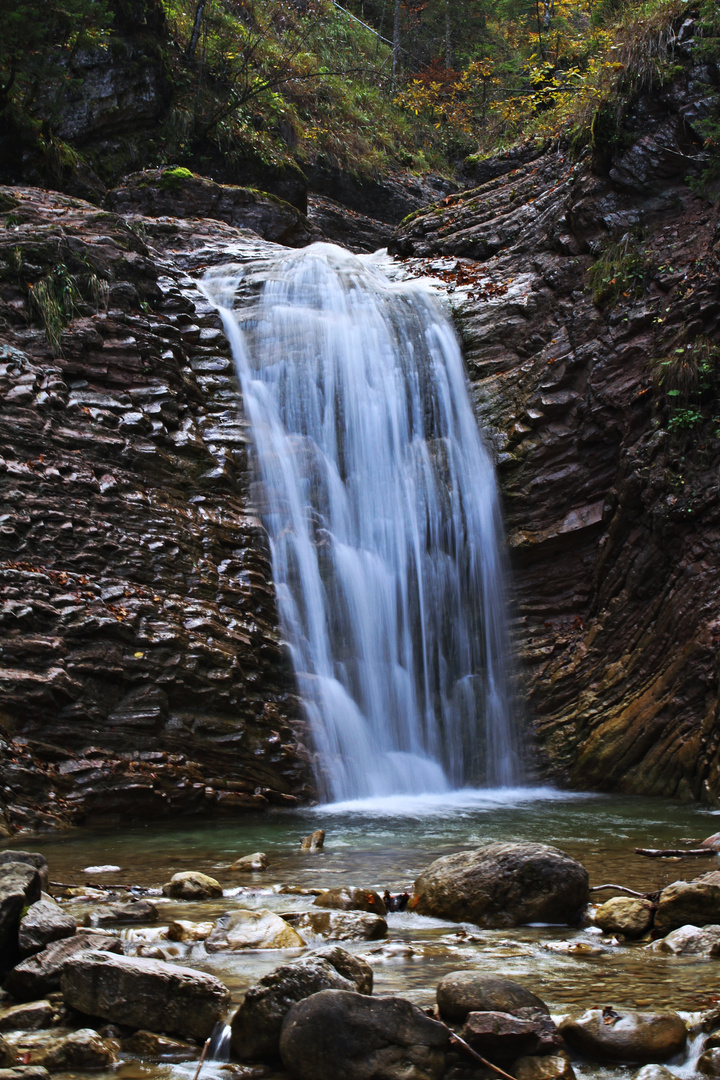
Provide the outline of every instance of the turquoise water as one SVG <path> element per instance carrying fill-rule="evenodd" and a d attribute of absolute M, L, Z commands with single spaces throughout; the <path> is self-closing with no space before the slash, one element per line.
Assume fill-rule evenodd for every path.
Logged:
<path fill-rule="evenodd" d="M 696 806 L 651 799 L 561 793 L 548 789 L 457 793 L 451 797 L 407 798 L 293 811 L 278 810 L 221 823 L 192 820 L 99 831 L 87 830 L 15 844 L 44 852 L 50 864 L 52 881 L 71 885 L 136 885 L 156 890 L 178 870 L 196 869 L 219 879 L 226 893 L 220 901 L 186 905 L 157 898 L 161 926 L 172 918 L 209 919 L 234 906 L 266 907 L 279 912 L 306 910 L 313 898 L 279 893 L 284 884 L 308 887 L 358 886 L 395 891 L 410 887 L 417 874 L 440 855 L 497 840 L 527 840 L 554 844 L 581 861 L 589 869 L 591 885 L 615 883 L 649 893 L 678 878 L 690 878 L 716 868 L 717 859 L 651 860 L 634 854 L 634 847 L 675 847 L 717 831 L 717 812 Z M 618 945 L 591 929 L 573 930 L 563 927 L 529 927 L 493 932 L 400 912 L 390 915 L 386 941 L 342 944 L 368 959 L 374 967 L 376 992 L 402 994 L 423 1007 L 433 1005 L 436 982 L 453 968 L 477 967 L 516 979 L 541 996 L 556 1015 L 578 1008 L 603 1006 L 697 1010 L 720 998 L 720 965 L 717 960 L 670 958 L 645 951 L 642 944 Z M 200 945 L 179 948 L 173 959 L 214 973 L 230 986 L 236 1001 L 259 977 L 298 953 L 267 951 L 209 955 Z M 266 873 L 240 877 L 225 869 L 231 861 L 254 851 L 266 851 L 271 863 Z M 318 827 L 326 830 L 325 851 L 314 854 L 300 851 L 300 839 Z M 628 1076 L 625 1069 L 591 1070 L 592 1076 Z M 110 864 L 121 868 L 113 872 L 89 871 L 85 868 Z M 93 905 L 78 899 L 73 907 L 80 916 Z"/>

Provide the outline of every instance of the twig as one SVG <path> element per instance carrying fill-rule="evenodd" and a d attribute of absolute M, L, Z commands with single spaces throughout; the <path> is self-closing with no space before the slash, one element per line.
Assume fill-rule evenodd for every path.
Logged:
<path fill-rule="evenodd" d="M 612 884 L 597 885 L 589 889 L 590 893 L 611 889 L 618 891 L 640 898 L 648 898 L 647 894 L 633 890 L 623 886 Z"/>
<path fill-rule="evenodd" d="M 211 1038 L 209 1037 L 204 1044 L 202 1052 L 194 1075 L 193 1080 L 197 1080 L 204 1062 L 205 1058 L 211 1042 Z"/>
<path fill-rule="evenodd" d="M 713 848 L 702 848 L 684 849 L 654 849 L 636 848 L 634 853 L 653 858 L 668 857 L 704 857 L 717 856 L 718 852 Z"/>
<path fill-rule="evenodd" d="M 481 1064 L 485 1067 L 489 1068 L 495 1072 L 506 1080 L 516 1080 L 511 1075 L 489 1061 L 475 1051 L 465 1040 L 448 1028 L 447 1029 L 451 1035 L 451 1042 L 456 1042 Z"/>

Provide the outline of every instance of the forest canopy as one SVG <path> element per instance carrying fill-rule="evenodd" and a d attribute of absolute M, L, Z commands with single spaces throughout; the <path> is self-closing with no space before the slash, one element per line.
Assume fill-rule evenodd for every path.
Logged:
<path fill-rule="evenodd" d="M 64 94 L 77 78 L 74 61 L 82 49 L 110 49 L 118 33 L 140 35 L 160 54 L 173 88 L 168 121 L 157 135 L 153 163 L 196 162 L 201 154 L 253 155 L 273 166 L 287 162 L 302 166 L 320 160 L 364 175 L 395 167 L 449 171 L 468 156 L 485 156 L 521 139 L 566 136 L 576 147 L 588 144 L 599 121 L 612 126 L 619 102 L 640 87 L 672 76 L 674 28 L 690 7 L 682 0 L 468 0 L 294 0 L 21 0 L 0 8 L 0 112 L 14 109 L 51 141 Z M 715 0 L 702 0 L 708 26 L 717 20 Z"/>

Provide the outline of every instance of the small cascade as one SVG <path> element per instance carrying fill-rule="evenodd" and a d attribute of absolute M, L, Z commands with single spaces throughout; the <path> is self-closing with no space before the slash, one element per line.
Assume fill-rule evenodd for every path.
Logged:
<path fill-rule="evenodd" d="M 298 687 L 312 730 L 321 789 L 331 801 L 442 791 L 475 785 L 496 787 L 517 784 L 520 779 L 508 689 L 508 640 L 503 575 L 502 532 L 493 467 L 473 416 L 459 347 L 450 322 L 421 282 L 392 283 L 372 262 L 331 245 L 316 244 L 243 269 L 229 267 L 209 272 L 204 288 L 219 308 L 234 354 L 254 444 L 259 507 L 269 536 L 281 626 L 291 651 Z"/>
<path fill-rule="evenodd" d="M 213 1030 L 210 1040 L 210 1044 L 208 1048 L 207 1055 L 208 1060 L 218 1062 L 225 1063 L 230 1061 L 231 1047 L 231 1028 L 230 1024 L 222 1022 L 218 1022 Z"/>

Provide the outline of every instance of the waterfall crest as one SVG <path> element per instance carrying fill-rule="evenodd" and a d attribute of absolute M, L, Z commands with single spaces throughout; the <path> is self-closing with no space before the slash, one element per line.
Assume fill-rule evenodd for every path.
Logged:
<path fill-rule="evenodd" d="M 204 288 L 219 308 L 234 355 L 254 443 L 260 510 L 269 535 L 281 626 L 290 647 L 299 690 L 312 729 L 320 789 L 331 800 L 444 791 L 467 785 L 504 786 L 519 782 L 506 670 L 508 647 L 503 579 L 502 533 L 493 468 L 472 414 L 460 350 L 450 323 L 422 283 L 393 283 L 368 260 L 326 243 L 268 258 L 260 271 L 228 267 L 208 273 Z"/>

